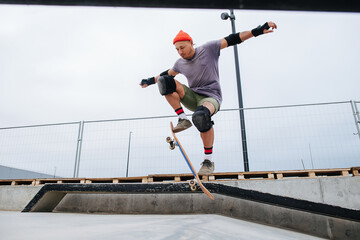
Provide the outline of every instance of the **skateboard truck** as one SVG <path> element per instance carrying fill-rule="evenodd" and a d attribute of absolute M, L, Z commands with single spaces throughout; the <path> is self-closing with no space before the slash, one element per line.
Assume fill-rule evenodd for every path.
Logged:
<path fill-rule="evenodd" d="M 172 137 L 167 137 L 166 140 L 167 143 L 169 143 L 169 148 L 172 150 L 174 150 L 176 145 L 173 139 L 170 138 Z"/>
<path fill-rule="evenodd" d="M 189 181 L 189 184 L 192 191 L 195 191 L 196 189 L 196 183 L 194 179 L 193 179 Z"/>

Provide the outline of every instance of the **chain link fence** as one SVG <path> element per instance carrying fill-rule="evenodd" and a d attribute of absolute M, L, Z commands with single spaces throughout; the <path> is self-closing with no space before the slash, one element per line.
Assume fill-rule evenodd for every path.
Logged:
<path fill-rule="evenodd" d="M 154 117 L 97 121 L 87 121 L 68 123 L 0 128 L 0 179 L 49 178 L 57 178 L 86 177 L 90 178 L 105 177 L 143 176 L 151 174 L 189 173 L 189 169 L 178 150 L 171 151 L 165 139 L 171 135 L 169 121 L 177 122 L 177 116 Z M 253 108 L 244 108 L 249 163 L 250 171 L 286 170 L 324 168 L 346 168 L 360 165 L 360 137 L 359 133 L 360 117 L 358 109 L 359 102 L 344 102 Z M 244 171 L 239 113 L 239 109 L 226 109 L 218 112 L 213 118 L 214 122 L 215 138 L 213 158 L 216 172 L 239 172 Z M 203 159 L 203 146 L 197 128 L 193 127 L 177 135 L 193 164 L 199 167 Z"/>

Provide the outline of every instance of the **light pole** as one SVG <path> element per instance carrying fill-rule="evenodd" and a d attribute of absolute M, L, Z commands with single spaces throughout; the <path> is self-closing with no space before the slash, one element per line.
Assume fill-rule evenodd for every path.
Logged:
<path fill-rule="evenodd" d="M 243 155 L 244 167 L 244 171 L 248 172 L 249 170 L 249 164 L 247 148 L 246 132 L 245 127 L 245 120 L 243 108 L 243 104 L 242 93 L 241 84 L 240 73 L 238 56 L 238 52 L 237 45 L 234 45 L 234 54 L 235 62 L 236 74 L 237 82 L 238 96 L 238 100 L 240 112 L 240 125 L 241 129 L 242 145 Z M 235 26 L 235 16 L 233 10 L 234 9 L 230 9 L 230 16 L 229 14 L 225 12 L 221 14 L 221 19 L 225 20 L 230 19 L 232 28 L 232 33 L 234 34 L 236 33 Z"/>

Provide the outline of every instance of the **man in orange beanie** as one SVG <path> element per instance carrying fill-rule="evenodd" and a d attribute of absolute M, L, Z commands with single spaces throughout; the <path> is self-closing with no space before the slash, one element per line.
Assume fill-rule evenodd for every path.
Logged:
<path fill-rule="evenodd" d="M 210 175 L 214 170 L 214 163 L 212 160 L 212 153 L 214 138 L 214 133 L 213 122 L 210 117 L 219 111 L 222 100 L 222 94 L 219 79 L 218 62 L 220 54 L 220 50 L 238 44 L 253 37 L 273 32 L 277 27 L 275 23 L 271 22 L 266 23 L 251 30 L 233 34 L 221 39 L 208 42 L 194 49 L 193 41 L 189 34 L 181 30 L 174 38 L 173 43 L 177 51 L 181 58 L 176 61 L 172 68 L 165 71 L 157 76 L 142 80 L 140 84 L 143 88 L 153 84 L 157 83 L 161 95 L 163 95 L 179 117 L 178 123 L 173 132 L 180 132 L 192 126 L 191 122 L 187 117 L 181 105 L 194 112 L 192 116 L 192 122 L 199 131 L 203 142 L 204 150 L 204 160 L 201 168 L 199 172 L 200 175 Z M 183 74 L 188 80 L 189 87 L 175 80 L 174 77 L 179 73 Z"/>

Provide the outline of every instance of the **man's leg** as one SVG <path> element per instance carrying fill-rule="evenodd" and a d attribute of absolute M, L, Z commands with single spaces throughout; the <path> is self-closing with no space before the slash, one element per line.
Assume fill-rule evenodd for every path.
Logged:
<path fill-rule="evenodd" d="M 191 122 L 188 120 L 186 115 L 184 112 L 180 103 L 180 99 L 184 97 L 185 95 L 185 91 L 184 87 L 181 83 L 176 80 L 175 81 L 176 85 L 176 89 L 173 93 L 165 95 L 165 97 L 168 102 L 174 110 L 179 117 L 179 120 L 177 126 L 175 126 L 173 130 L 175 133 L 178 132 L 182 131 L 192 126 Z"/>
<path fill-rule="evenodd" d="M 214 140 L 214 130 L 213 125 L 208 131 L 204 132 L 200 132 L 200 135 L 203 142 L 204 150 L 204 161 L 202 162 L 202 166 L 198 173 L 201 175 L 210 175 L 214 170 L 214 162 L 212 162 L 212 152 Z M 205 102 L 201 104 L 205 107 L 210 110 L 210 115 L 213 115 L 215 112 L 215 106 L 210 102 Z"/>
<path fill-rule="evenodd" d="M 181 107 L 180 100 L 180 99 L 184 97 L 185 93 L 185 92 L 184 88 L 182 84 L 176 80 L 175 81 L 176 85 L 176 89 L 173 93 L 165 95 L 165 97 L 168 102 L 172 107 L 175 110 Z"/>
<path fill-rule="evenodd" d="M 212 148 L 214 140 L 214 130 L 212 126 L 211 129 L 206 132 L 200 132 L 200 136 L 201 136 L 203 142 L 204 148 Z M 209 109 L 210 113 L 210 115 L 213 115 L 215 111 L 215 107 L 212 103 L 208 102 L 205 102 L 201 105 Z"/>

